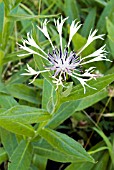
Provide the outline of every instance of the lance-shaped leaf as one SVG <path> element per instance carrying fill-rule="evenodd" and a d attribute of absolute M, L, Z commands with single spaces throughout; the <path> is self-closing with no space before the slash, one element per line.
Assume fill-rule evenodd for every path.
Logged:
<path fill-rule="evenodd" d="M 7 108 L 8 109 L 16 105 L 18 105 L 17 101 L 11 96 L 4 94 L 0 93 L 0 106 L 3 108 Z"/>
<path fill-rule="evenodd" d="M 0 164 L 8 159 L 8 156 L 5 150 L 3 149 L 5 148 L 0 148 Z"/>
<path fill-rule="evenodd" d="M 18 142 L 15 134 L 8 131 L 2 128 L 0 128 L 1 142 L 4 147 L 4 148 L 7 153 L 9 158 L 10 158 L 15 149 L 18 145 Z"/>
<path fill-rule="evenodd" d="M 0 116 L 0 126 L 5 129 L 16 134 L 23 135 L 31 137 L 35 135 L 34 128 L 33 130 L 32 126 L 24 124 L 20 122 L 16 122 L 15 120 L 10 120 L 10 119 L 6 117 L 7 118 L 3 117 L 1 118 Z"/>
<path fill-rule="evenodd" d="M 77 158 L 76 156 L 72 155 L 72 156 L 68 154 L 61 152 L 56 149 L 55 149 L 48 143 L 46 142 L 48 141 L 42 140 L 38 141 L 40 142 L 36 142 L 38 143 L 34 145 L 34 151 L 37 155 L 38 157 L 38 155 L 43 157 L 43 158 L 52 160 L 58 162 L 74 162 L 78 163 L 79 162 L 84 162 L 78 159 Z M 92 165 L 94 164 L 92 163 L 91 163 Z"/>
<path fill-rule="evenodd" d="M 6 87 L 7 89 L 9 94 L 14 97 L 18 99 L 21 99 L 26 101 L 29 102 L 36 104 L 39 104 L 39 93 L 35 90 L 33 89 L 35 88 L 29 87 L 27 85 L 16 83 L 18 84 L 10 84 L 9 86 L 9 83 Z"/>
<path fill-rule="evenodd" d="M 51 145 L 56 149 L 63 153 L 68 155 L 72 157 L 73 156 L 75 156 L 78 161 L 86 161 L 93 162 L 94 164 L 94 159 L 89 155 L 81 145 L 82 144 L 80 144 L 71 138 L 66 135 L 59 132 L 57 132 L 48 128 L 45 128 L 41 130 L 40 129 L 39 133 L 41 137 L 42 137 Z"/>
<path fill-rule="evenodd" d="M 0 119 L 5 119 L 6 121 L 6 119 L 10 121 L 10 120 L 12 121 L 19 122 L 23 123 L 22 122 L 26 124 L 29 124 L 41 122 L 49 119 L 51 116 L 47 111 L 42 109 L 38 109 L 34 107 L 25 106 L 21 105 L 16 105 L 18 106 L 15 106 L 2 113 L 0 116 Z"/>
<path fill-rule="evenodd" d="M 61 100 L 62 100 L 62 102 L 74 100 L 76 100 L 92 95 L 98 92 L 99 91 L 100 91 L 107 86 L 112 82 L 114 81 L 114 74 L 110 74 L 103 77 L 99 78 L 96 79 L 98 80 L 89 80 L 91 81 L 87 83 L 92 87 L 96 88 L 96 91 L 95 89 L 91 89 L 87 87 L 86 89 L 86 93 L 84 94 L 83 89 L 84 88 L 80 86 L 82 85 L 76 85 L 78 86 L 74 87 L 70 95 L 65 98 L 64 96 Z"/>
<path fill-rule="evenodd" d="M 4 4 L 3 2 L 0 2 L 0 45 L 2 42 L 3 31 L 4 21 L 5 17 L 4 16 L 5 11 Z"/>
<path fill-rule="evenodd" d="M 18 146 L 15 150 L 11 157 L 8 167 L 8 170 L 28 170 L 31 162 L 32 156 L 32 149 L 29 143 L 30 142 L 27 142 L 23 140 L 22 140 Z"/>

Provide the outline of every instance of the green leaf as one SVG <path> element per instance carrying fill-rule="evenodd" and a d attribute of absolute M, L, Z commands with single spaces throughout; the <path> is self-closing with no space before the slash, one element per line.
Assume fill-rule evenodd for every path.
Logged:
<path fill-rule="evenodd" d="M 101 129 L 97 129 L 96 127 L 92 128 L 103 138 L 109 149 L 110 150 L 112 150 L 112 146 L 108 138 L 103 132 Z"/>
<path fill-rule="evenodd" d="M 31 19 L 25 19 L 27 20 L 22 20 L 20 21 L 22 26 L 22 29 L 20 33 L 24 31 L 27 33 L 27 31 L 28 33 L 31 29 L 32 31 L 33 25 L 32 26 L 33 23 Z M 32 17 L 34 14 L 29 7 L 28 7 L 23 4 L 20 6 L 19 7 L 18 12 L 19 16 L 21 13 L 21 17 L 22 15 L 25 16 L 29 16 L 31 15 Z M 27 15 L 29 14 L 27 13 L 31 14 L 29 15 Z"/>
<path fill-rule="evenodd" d="M 20 4 L 22 0 L 16 0 L 15 2 L 15 6 L 14 4 L 13 8 L 19 5 L 19 2 Z"/>
<path fill-rule="evenodd" d="M 34 57 L 35 63 L 38 69 L 40 70 L 44 70 L 44 65 L 45 65 L 43 60 L 40 56 L 36 55 L 34 55 Z M 49 77 L 53 77 L 52 76 L 50 72 L 44 72 L 46 73 L 42 73 L 42 75 L 50 84 L 54 84 L 52 82 L 52 79 Z"/>
<path fill-rule="evenodd" d="M 59 109 L 54 115 L 47 125 L 47 127 L 49 127 L 53 129 L 54 128 L 55 128 L 68 118 L 75 112 L 78 111 L 82 110 L 90 106 L 92 106 L 92 105 L 106 97 L 108 94 L 109 93 L 105 90 L 100 91 L 102 92 L 97 92 L 97 93 L 90 96 L 88 96 L 79 100 L 67 102 L 63 103 Z"/>
<path fill-rule="evenodd" d="M 8 93 L 8 90 L 6 88 L 4 83 L 0 82 L 0 92 L 4 93 Z"/>
<path fill-rule="evenodd" d="M 107 151 L 102 155 L 102 156 L 98 162 L 92 169 L 93 170 L 107 170 L 108 166 L 109 155 Z"/>
<path fill-rule="evenodd" d="M 4 6 L 4 2 L 0 2 L 0 43 L 1 45 L 2 41 L 3 36 L 2 38 L 3 34 L 2 36 L 3 33 L 3 29 L 4 21 L 4 15 L 5 11 Z"/>
<path fill-rule="evenodd" d="M 108 3 L 103 0 L 93 0 L 96 2 L 103 6 L 103 7 L 107 5 L 107 4 Z"/>
<path fill-rule="evenodd" d="M 27 55 L 20 57 L 18 57 L 19 54 L 23 54 L 26 52 L 24 50 L 20 50 L 18 51 L 6 54 L 4 58 L 3 59 L 3 64 L 5 64 L 11 61 L 13 62 L 14 61 L 19 61 L 21 59 L 29 57 L 30 55 L 27 56 Z"/>
<path fill-rule="evenodd" d="M 8 108 L 7 109 L 12 107 L 19 104 L 17 102 L 12 96 L 10 96 L 4 94 L 0 94 L 0 106 L 4 108 Z"/>
<path fill-rule="evenodd" d="M 99 19 L 97 24 L 98 32 L 99 34 L 104 33 L 106 33 L 106 17 L 110 18 L 114 11 L 114 7 L 113 9 L 114 5 L 114 0 L 109 0 L 111 1 L 108 1 L 106 6 L 101 14 L 101 15 Z"/>
<path fill-rule="evenodd" d="M 73 163 L 66 168 L 64 169 L 67 170 L 91 170 L 91 168 L 93 165 L 93 164 L 89 162 L 84 162 L 86 163 Z"/>
<path fill-rule="evenodd" d="M 35 79 L 35 81 L 33 83 L 35 86 L 41 89 L 43 89 L 44 79 Z"/>
<path fill-rule="evenodd" d="M 19 68 L 18 72 L 14 73 L 7 82 L 8 87 L 13 84 L 17 84 L 15 85 L 23 83 L 28 82 L 28 80 L 31 78 L 28 76 L 26 76 L 22 75 L 24 76 L 20 75 L 25 72 L 25 70 L 26 66 L 24 64 L 23 68 L 21 65 L 21 68 Z M 24 88 L 27 86 L 25 85 L 24 84 L 25 87 Z M 29 88 L 28 86 L 27 89 Z"/>
<path fill-rule="evenodd" d="M 112 160 L 113 165 L 114 165 L 114 161 L 113 156 L 114 156 L 113 151 L 113 147 L 107 136 L 105 135 L 101 129 L 97 129 L 96 127 L 92 128 L 102 137 L 106 144 L 108 148 L 110 156 Z"/>
<path fill-rule="evenodd" d="M 6 108 L 0 108 L 0 114 L 1 114 L 7 110 Z"/>
<path fill-rule="evenodd" d="M 9 157 L 11 157 L 11 156 L 18 144 L 15 134 L 12 133 L 7 131 L 8 130 L 6 130 L 2 128 L 0 129 L 1 135 L 1 140 L 4 147 Z"/>
<path fill-rule="evenodd" d="M 57 162 L 80 162 L 80 160 L 76 159 L 78 158 L 72 155 L 72 156 L 70 155 L 69 157 L 69 154 L 63 153 L 60 151 L 59 151 L 51 146 L 51 145 L 44 140 L 42 140 L 38 141 L 38 142 L 34 144 L 33 149 L 34 147 L 34 152 L 39 155 L 45 158 L 46 159 L 50 159 Z M 93 163 L 92 164 L 93 166 Z"/>
<path fill-rule="evenodd" d="M 0 51 L 0 66 L 1 68 L 3 65 L 4 53 L 1 49 Z M 2 72 L 1 69 L 0 67 L 0 71 L 1 72 Z"/>
<path fill-rule="evenodd" d="M 64 169 L 67 170 L 107 170 L 107 167 L 109 156 L 108 152 L 104 152 L 106 153 L 102 154 L 102 157 L 101 155 L 98 161 L 97 161 L 95 165 L 93 165 L 93 164 L 89 162 L 81 163 L 74 163 L 70 164 L 67 168 Z"/>
<path fill-rule="evenodd" d="M 76 0 L 72 0 L 68 1 L 70 0 L 65 0 L 64 5 L 64 11 L 67 17 L 68 16 L 69 16 L 69 20 L 71 20 L 71 21 L 76 19 L 80 19 L 79 13 L 78 9 L 77 2 Z"/>
<path fill-rule="evenodd" d="M 49 149 L 45 147 L 37 146 L 34 147 L 34 152 L 39 155 L 47 159 L 48 159 L 58 162 L 79 162 L 82 160 L 77 159 L 77 157 L 73 155 L 70 155 L 65 153 L 65 154 L 53 149 Z"/>
<path fill-rule="evenodd" d="M 52 84 L 50 84 L 45 78 L 43 87 L 42 102 L 42 108 L 46 109 L 50 114 L 53 110 L 54 108 L 55 91 L 53 87 Z"/>
<path fill-rule="evenodd" d="M 114 81 L 114 74 L 111 74 L 107 75 L 103 77 L 97 78 L 97 80 L 90 80 L 88 83 L 90 86 L 95 88 L 98 90 L 91 89 L 87 87 L 86 88 L 86 92 L 84 95 L 83 87 L 80 85 L 76 85 L 78 86 L 74 87 L 70 95 L 65 98 L 65 97 L 61 99 L 63 102 L 67 101 L 76 100 L 92 95 L 98 92 L 99 91 L 100 91 L 112 82 Z"/>
<path fill-rule="evenodd" d="M 0 148 L 0 164 L 6 161 L 7 159 L 8 161 L 8 157 L 6 151 L 5 152 L 4 148 Z"/>
<path fill-rule="evenodd" d="M 11 0 L 4 0 L 5 6 L 5 17 L 4 30 L 3 35 L 2 48 L 4 51 L 8 51 L 6 50 L 8 46 L 9 43 L 9 47 L 13 44 L 11 43 L 13 42 L 9 41 L 10 35 L 13 35 L 15 33 L 14 30 L 14 23 L 15 25 L 14 21 L 10 22 L 8 22 L 8 18 L 7 17 L 9 13 L 16 14 L 18 9 L 19 8 L 15 8 L 11 10 L 11 6 L 12 6 Z"/>
<path fill-rule="evenodd" d="M 33 163 L 37 168 L 35 169 L 31 169 L 34 170 L 39 170 L 37 169 L 42 170 L 46 170 L 47 163 L 47 159 L 39 155 L 36 154 L 35 153 L 32 161 Z"/>
<path fill-rule="evenodd" d="M 28 85 L 20 84 L 9 84 L 11 85 L 7 85 L 6 87 L 9 93 L 14 97 L 18 99 L 21 99 L 32 103 L 37 104 L 39 103 L 38 98 L 39 93 L 37 93 L 35 89 L 31 87 L 26 86 Z"/>
<path fill-rule="evenodd" d="M 90 30 L 94 28 L 95 21 L 96 15 L 96 8 L 91 8 L 91 9 L 87 17 L 86 16 L 86 21 L 85 19 L 84 24 L 81 30 L 81 35 L 87 38 L 90 32 Z"/>
<path fill-rule="evenodd" d="M 6 11 L 8 11 L 11 6 L 9 5 L 11 5 L 9 1 L 10 0 L 4 0 L 4 4 L 5 4 Z"/>
<path fill-rule="evenodd" d="M 28 170 L 38 170 L 38 167 L 37 167 L 33 165 L 31 165 Z M 41 169 L 44 170 L 46 169 Z"/>
<path fill-rule="evenodd" d="M 92 155 L 95 160 L 95 162 L 97 163 L 93 164 L 89 162 L 79 163 L 72 163 L 68 166 L 67 167 L 65 170 L 93 170 L 94 166 L 95 168 L 96 166 L 99 162 L 100 160 L 103 156 L 105 152 L 101 151 L 100 151 L 98 152 L 97 152 L 93 154 Z M 90 152 L 97 150 L 97 148 L 101 148 L 106 146 L 103 146 L 106 144 L 102 141 L 98 143 L 94 146 L 92 146 L 92 147 L 88 153 L 92 153 Z"/>
<path fill-rule="evenodd" d="M 108 34 L 108 38 L 109 44 L 111 51 L 111 52 L 114 57 L 114 25 L 107 17 L 106 22 L 106 23 Z"/>
<path fill-rule="evenodd" d="M 0 82 L 2 82 L 2 77 L 3 65 L 4 54 L 3 50 L 0 50 Z"/>
<path fill-rule="evenodd" d="M 43 88 L 42 101 L 42 107 L 43 109 L 47 109 L 47 104 L 52 95 L 52 91 L 53 87 L 52 86 L 48 81 L 44 80 Z"/>
<path fill-rule="evenodd" d="M 86 38 L 81 36 L 80 34 L 76 33 L 73 37 L 72 41 L 73 43 L 74 49 L 75 51 L 79 51 L 86 43 L 87 42 Z M 90 54 L 95 51 L 94 42 L 92 42 L 81 54 L 81 56 L 86 56 Z"/>
<path fill-rule="evenodd" d="M 20 122 L 16 122 L 15 120 L 10 120 L 10 119 L 6 117 L 7 118 L 3 117 L 0 117 L 0 127 L 1 127 L 7 130 L 16 134 L 23 135 L 27 136 L 32 137 L 35 135 L 34 128 L 33 130 L 32 126 L 26 125 Z"/>
<path fill-rule="evenodd" d="M 38 20 L 40 18 L 45 19 L 46 18 L 50 18 L 54 17 L 54 18 L 58 16 L 59 15 L 61 14 L 49 15 L 27 15 L 17 14 L 13 15 L 14 14 L 10 15 L 7 17 L 8 21 L 11 21 L 9 22 L 14 21 L 28 20 L 33 19 L 34 20 Z"/>
<path fill-rule="evenodd" d="M 48 120 L 50 117 L 51 119 L 51 115 L 46 111 L 42 109 L 38 109 L 33 107 L 18 105 L 16 106 L 15 106 L 9 109 L 1 114 L 0 115 L 0 119 L 2 119 L 9 120 L 26 124 L 29 124 L 36 123 Z"/>
<path fill-rule="evenodd" d="M 70 93 L 72 90 L 73 86 L 73 82 L 70 82 L 69 85 L 68 85 L 66 90 L 62 92 L 62 96 L 65 97 L 67 97 Z"/>
<path fill-rule="evenodd" d="M 45 139 L 49 144 L 53 146 L 53 147 L 61 152 L 70 156 L 74 156 L 78 161 L 88 161 L 94 163 L 94 159 L 88 154 L 87 153 L 81 145 L 82 144 L 80 144 L 73 139 L 64 134 L 63 134 L 59 132 L 57 132 L 48 128 L 45 128 L 39 131 L 39 135 Z"/>
<path fill-rule="evenodd" d="M 32 149 L 29 143 L 30 142 L 28 142 L 24 140 L 22 140 L 15 150 L 11 157 L 10 161 L 12 162 L 8 164 L 8 170 L 28 170 L 29 167 L 31 162 L 32 156 Z"/>

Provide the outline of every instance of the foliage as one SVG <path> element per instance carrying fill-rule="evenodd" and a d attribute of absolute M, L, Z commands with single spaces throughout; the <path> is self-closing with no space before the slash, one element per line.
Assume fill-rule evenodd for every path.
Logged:
<path fill-rule="evenodd" d="M 90 80 L 89 85 L 94 86 L 97 90 L 87 88 L 86 94 L 83 91 L 83 87 L 72 78 L 72 83 L 68 82 L 68 89 L 61 87 L 55 92 L 55 87 L 52 83 L 49 73 L 44 73 L 37 78 L 32 85 L 27 84 L 30 82 L 29 77 L 20 75 L 26 67 L 26 63 L 35 68 L 42 70 L 43 64 L 44 61 L 36 55 L 27 55 L 20 57 L 17 56 L 25 52 L 18 48 L 17 42 L 21 43 L 22 38 L 26 38 L 26 33 L 32 30 L 33 38 L 40 44 L 45 51 L 48 51 L 49 42 L 41 35 L 36 26 L 42 22 L 45 18 L 50 18 L 51 21 L 54 18 L 60 17 L 61 13 L 65 17 L 70 16 L 64 29 L 64 45 L 66 42 L 66 27 L 68 27 L 72 20 L 77 19 L 83 24 L 81 30 L 74 36 L 72 46 L 76 50 L 82 47 L 83 43 L 85 43 L 91 29 L 98 28 L 98 34 L 105 34 L 105 41 L 96 41 L 89 46 L 81 55 L 88 54 L 101 46 L 105 44 L 108 52 L 108 58 L 113 61 L 114 59 L 114 0 L 81 0 L 83 1 L 75 0 L 53 0 L 26 1 L 24 0 L 1 0 L 0 3 L 0 165 L 0 169 L 7 170 L 44 170 L 49 168 L 53 169 L 53 162 L 54 164 L 54 170 L 63 168 L 66 170 L 107 170 L 107 166 L 109 170 L 114 170 L 114 150 L 114 135 L 113 131 L 114 123 L 114 108 L 113 104 L 114 88 L 113 84 L 114 78 L 114 71 L 113 62 L 104 62 L 94 63 L 98 71 L 97 75 L 101 74 L 105 75 L 95 80 Z M 49 33 L 53 35 L 53 39 L 58 43 L 58 38 L 53 26 L 53 25 L 49 27 Z"/>

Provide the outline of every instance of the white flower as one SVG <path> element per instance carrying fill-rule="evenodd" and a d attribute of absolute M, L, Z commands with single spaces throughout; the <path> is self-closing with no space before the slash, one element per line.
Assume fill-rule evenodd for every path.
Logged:
<path fill-rule="evenodd" d="M 68 75 L 75 78 L 76 79 L 80 82 L 84 89 L 84 93 L 86 92 L 86 88 L 84 87 L 88 86 L 90 88 L 95 89 L 95 88 L 88 85 L 87 82 L 92 79 L 96 79 L 96 74 L 91 73 L 94 71 L 95 67 L 91 67 L 83 72 L 81 71 L 81 67 L 85 64 L 97 61 L 103 61 L 101 60 L 109 61 L 111 61 L 110 60 L 106 58 L 107 53 L 105 49 L 105 45 L 100 48 L 91 54 L 82 58 L 80 54 L 81 54 L 84 49 L 94 41 L 94 40 L 99 39 L 103 40 L 103 34 L 101 35 L 96 35 L 97 31 L 98 30 L 90 31 L 90 32 L 89 36 L 88 36 L 86 44 L 82 47 L 80 51 L 77 53 L 73 51 L 70 51 L 69 47 L 72 39 L 76 32 L 80 29 L 81 25 L 80 22 L 76 22 L 76 20 L 72 21 L 70 28 L 69 40 L 66 46 L 67 47 L 63 47 L 62 42 L 62 31 L 63 25 L 68 18 L 68 17 L 64 19 L 63 20 L 61 16 L 61 20 L 54 20 L 57 31 L 59 35 L 60 43 L 59 42 L 59 47 L 55 47 L 52 42 L 47 29 L 47 25 L 48 21 L 46 20 L 45 20 L 41 29 L 38 25 L 38 28 L 45 36 L 49 41 L 51 45 L 52 49 L 52 52 L 48 52 L 48 54 L 41 49 L 41 48 L 35 41 L 30 33 L 27 34 L 27 40 L 23 40 L 23 45 L 19 44 L 20 48 L 24 50 L 29 54 L 36 54 L 46 60 L 47 60 L 50 65 L 51 66 L 45 67 L 45 70 L 40 71 L 36 71 L 33 69 L 28 65 L 27 66 L 28 70 L 25 70 L 28 72 L 21 75 L 30 75 L 35 76 L 32 82 L 33 82 L 38 75 L 43 72 L 49 72 L 49 71 L 53 72 L 52 81 L 56 86 L 56 90 L 60 85 L 64 87 L 64 82 L 67 79 Z M 39 52 L 37 52 L 30 47 L 33 47 L 39 50 Z M 23 56 L 26 54 L 22 54 L 18 56 Z"/>

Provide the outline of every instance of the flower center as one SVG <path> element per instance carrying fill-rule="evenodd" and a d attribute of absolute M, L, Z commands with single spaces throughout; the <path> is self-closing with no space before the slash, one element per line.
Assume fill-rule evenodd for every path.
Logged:
<path fill-rule="evenodd" d="M 81 62 L 79 58 L 80 57 L 75 55 L 77 54 L 73 51 L 72 50 L 69 54 L 68 49 L 67 47 L 65 48 L 63 54 L 61 48 L 57 49 L 57 48 L 53 50 L 53 51 L 52 55 L 51 53 L 48 53 L 48 59 L 51 65 L 50 70 L 51 70 L 55 71 L 54 76 L 56 77 L 58 74 L 67 73 L 67 74 L 73 72 L 75 70 L 80 66 L 80 62 Z"/>

